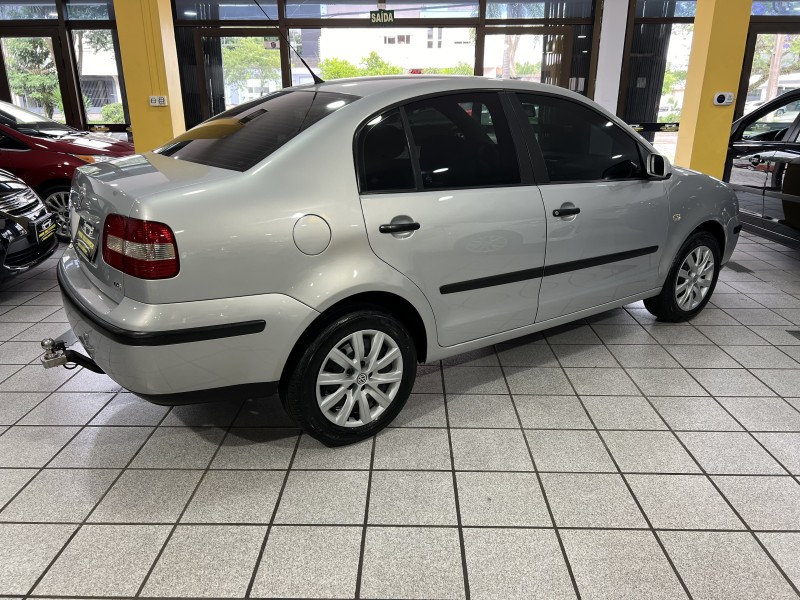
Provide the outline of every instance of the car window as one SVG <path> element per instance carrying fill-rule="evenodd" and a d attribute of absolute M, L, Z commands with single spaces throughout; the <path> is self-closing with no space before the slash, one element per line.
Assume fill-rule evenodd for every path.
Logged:
<path fill-rule="evenodd" d="M 601 114 L 578 103 L 550 96 L 520 95 L 523 110 L 543 155 L 550 182 L 572 182 L 637 178 L 643 173 L 638 145 L 634 139 L 613 122 Z"/>
<path fill-rule="evenodd" d="M 493 93 L 463 93 L 431 98 L 410 104 L 405 107 L 417 155 L 424 189 L 433 189 L 469 187 L 483 187 L 520 184 L 520 173 L 517 154 L 498 95 Z"/>
<path fill-rule="evenodd" d="M 406 191 L 415 189 L 414 174 L 407 140 L 399 110 L 395 110 L 372 119 L 363 128 L 359 137 L 359 160 L 361 176 L 361 192 Z"/>
<path fill-rule="evenodd" d="M 797 105 L 797 101 L 792 101 L 778 107 L 747 124 L 742 133 L 742 139 L 749 141 L 777 141 L 782 139 L 798 115 L 799 109 Z"/>
<path fill-rule="evenodd" d="M 333 112 L 358 99 L 356 96 L 309 90 L 294 90 L 275 93 L 235 107 L 216 116 L 181 135 L 154 152 L 187 161 L 232 170 L 245 171 L 265 158 L 303 131 Z"/>
<path fill-rule="evenodd" d="M 0 134 L 0 150 L 27 150 L 28 148 L 26 145 L 19 141 L 6 135 Z"/>

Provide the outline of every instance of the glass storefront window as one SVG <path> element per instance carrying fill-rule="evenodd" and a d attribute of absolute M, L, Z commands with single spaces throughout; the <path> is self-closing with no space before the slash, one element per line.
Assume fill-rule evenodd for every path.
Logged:
<path fill-rule="evenodd" d="M 66 18 L 69 20 L 108 20 L 114 18 L 113 5 L 113 0 L 66 0 L 65 6 L 66 10 Z"/>
<path fill-rule="evenodd" d="M 449 74 L 472 75 L 474 71 L 474 52 L 475 30 L 471 28 L 449 28 L 443 27 L 421 28 L 382 28 L 346 29 L 337 28 L 292 30 L 290 34 L 293 44 L 314 71 L 324 80 L 373 75 L 424 74 Z M 311 77 L 296 56 L 292 55 L 292 85 L 311 83 Z"/>
<path fill-rule="evenodd" d="M 175 0 L 175 14 L 177 20 L 210 20 L 214 21 L 221 20 L 278 20 L 276 0 L 258 0 L 263 10 L 252 0 Z M 264 12 L 268 15 L 269 19 L 265 16 Z"/>
<path fill-rule="evenodd" d="M 96 30 L 72 30 L 72 37 L 76 60 L 76 65 L 85 113 L 89 123 L 120 124 L 128 122 L 124 102 L 126 101 L 121 88 L 118 62 L 114 46 L 113 34 L 110 29 L 100 29 Z"/>
<path fill-rule="evenodd" d="M 758 16 L 800 16 L 800 1 L 796 0 L 754 0 L 752 7 L 751 14 Z"/>
<path fill-rule="evenodd" d="M 54 0 L 0 0 L 0 20 L 50 19 L 56 19 L 58 16 Z"/>
<path fill-rule="evenodd" d="M 478 0 L 445 0 L 441 2 L 431 1 L 427 2 L 416 0 L 407 1 L 401 0 L 387 0 L 386 5 L 386 10 L 394 10 L 395 18 L 432 18 L 441 19 L 478 17 Z M 286 11 L 287 18 L 360 19 L 368 19 L 370 11 L 375 10 L 377 6 L 375 2 L 344 2 L 313 0 L 307 2 L 303 0 L 287 0 Z"/>
<path fill-rule="evenodd" d="M 512 3 L 493 0 L 488 0 L 486 19 L 550 19 L 573 18 L 592 18 L 593 0 L 530 0 Z"/>
<path fill-rule="evenodd" d="M 781 34 L 758 34 L 756 38 L 755 52 L 753 58 L 744 110 L 744 114 L 748 114 L 762 104 L 788 91 L 800 88 L 800 34 Z"/>
<path fill-rule="evenodd" d="M 696 12 L 696 0 L 637 0 L 636 13 L 636 17 L 652 17 L 657 18 L 662 17 L 694 17 Z"/>
<path fill-rule="evenodd" d="M 30 111 L 64 123 L 63 106 L 53 48 L 52 37 L 2 37 L 0 41 L 13 103 Z"/>

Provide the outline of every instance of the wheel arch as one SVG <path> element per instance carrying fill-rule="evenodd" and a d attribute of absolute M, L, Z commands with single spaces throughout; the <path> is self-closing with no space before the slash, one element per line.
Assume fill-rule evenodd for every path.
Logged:
<path fill-rule="evenodd" d="M 71 179 L 57 178 L 50 178 L 40 183 L 35 187 L 35 191 L 41 196 L 46 191 L 50 188 L 63 185 L 68 191 L 71 185 Z"/>
<path fill-rule="evenodd" d="M 719 246 L 720 256 L 724 256 L 726 245 L 726 236 L 724 227 L 718 222 L 714 220 L 708 220 L 699 225 L 687 235 L 683 243 L 697 233 L 702 232 L 708 232 L 715 238 Z"/>

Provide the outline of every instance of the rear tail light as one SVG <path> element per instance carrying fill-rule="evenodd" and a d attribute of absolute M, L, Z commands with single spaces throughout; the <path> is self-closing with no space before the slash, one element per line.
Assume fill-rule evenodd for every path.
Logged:
<path fill-rule="evenodd" d="M 178 253 L 173 232 L 166 224 L 126 217 L 116 214 L 110 214 L 105 221 L 103 236 L 103 259 L 109 265 L 129 275 L 144 279 L 161 279 L 173 277 L 179 273 L 179 264 Z"/>

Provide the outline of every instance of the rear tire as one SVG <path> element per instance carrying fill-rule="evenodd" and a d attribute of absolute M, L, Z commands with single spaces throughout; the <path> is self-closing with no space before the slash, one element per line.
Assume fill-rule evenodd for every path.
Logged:
<path fill-rule="evenodd" d="M 707 304 L 715 288 L 719 273 L 721 256 L 721 252 L 716 238 L 708 232 L 701 231 L 692 235 L 679 249 L 660 294 L 644 300 L 645 308 L 660 320 L 670 322 L 680 322 L 688 320 L 697 315 Z"/>
<path fill-rule="evenodd" d="M 365 310 L 359 310 L 338 317 L 311 340 L 289 371 L 281 388 L 281 398 L 287 411 L 307 433 L 328 446 L 337 446 L 353 443 L 372 436 L 389 424 L 402 409 L 412 389 L 416 374 L 416 350 L 410 335 L 403 324 L 388 314 Z"/>

